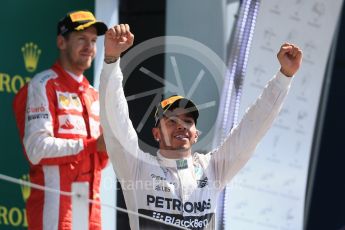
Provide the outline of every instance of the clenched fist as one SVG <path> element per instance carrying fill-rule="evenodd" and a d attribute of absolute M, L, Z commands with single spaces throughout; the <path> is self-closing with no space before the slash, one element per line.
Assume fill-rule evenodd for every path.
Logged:
<path fill-rule="evenodd" d="M 293 44 L 288 43 L 284 43 L 281 47 L 277 55 L 278 60 L 281 66 L 281 67 L 280 71 L 285 75 L 288 77 L 292 77 L 298 70 L 300 67 L 302 60 L 302 53 L 301 49 L 297 46 Z"/>
<path fill-rule="evenodd" d="M 107 58 L 111 57 L 116 58 L 120 57 L 121 53 L 125 51 L 133 45 L 134 37 L 134 35 L 130 32 L 130 28 L 128 24 L 119 24 L 108 29 L 108 30 L 105 34 L 104 46 L 105 48 L 105 58 Z"/>

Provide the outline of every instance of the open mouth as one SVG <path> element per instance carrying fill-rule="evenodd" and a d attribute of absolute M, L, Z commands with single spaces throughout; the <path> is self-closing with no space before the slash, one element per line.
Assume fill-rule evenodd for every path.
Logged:
<path fill-rule="evenodd" d="M 175 139 L 183 141 L 185 141 L 189 140 L 189 136 L 188 135 L 180 134 L 178 135 L 173 136 L 175 137 Z"/>

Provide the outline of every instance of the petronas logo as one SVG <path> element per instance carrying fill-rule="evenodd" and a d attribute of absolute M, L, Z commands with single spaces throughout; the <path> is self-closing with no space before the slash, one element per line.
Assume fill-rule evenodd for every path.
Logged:
<path fill-rule="evenodd" d="M 25 185 L 21 185 L 21 189 L 22 195 L 24 202 L 26 202 L 28 198 L 29 197 L 31 192 L 31 188 L 30 187 Z M 29 174 L 23 174 L 21 178 L 24 181 L 30 182 L 30 179 Z"/>
<path fill-rule="evenodd" d="M 33 72 L 36 70 L 39 59 L 41 52 L 41 51 L 37 45 L 32 42 L 28 43 L 26 43 L 22 48 L 21 50 L 23 54 L 24 61 L 26 70 L 29 72 Z"/>

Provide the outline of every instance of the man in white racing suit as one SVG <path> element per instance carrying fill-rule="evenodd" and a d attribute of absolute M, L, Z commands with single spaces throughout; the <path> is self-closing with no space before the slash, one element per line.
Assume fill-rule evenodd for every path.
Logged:
<path fill-rule="evenodd" d="M 233 128 L 221 146 L 206 154 L 193 153 L 191 147 L 197 141 L 198 135 L 196 124 L 199 113 L 196 106 L 192 101 L 181 96 L 173 96 L 164 100 L 157 106 L 156 115 L 156 125 L 152 130 L 153 136 L 159 143 L 159 149 L 156 157 L 139 149 L 137 134 L 129 117 L 128 108 L 122 85 L 123 76 L 119 66 L 119 55 L 133 44 L 134 37 L 127 24 L 121 24 L 109 29 L 105 36 L 105 61 L 101 75 L 100 96 L 101 123 L 103 128 L 107 150 L 117 176 L 122 184 L 126 205 L 129 210 L 178 226 L 190 229 L 214 229 L 217 198 L 222 190 L 251 157 L 258 143 L 265 134 L 278 114 L 289 89 L 292 77 L 300 67 L 302 56 L 301 50 L 293 44 L 286 43 L 281 46 L 277 56 L 282 68 L 268 83 L 261 95 L 247 111 L 238 125 Z M 176 228 L 129 214 L 131 229 L 176 229 Z"/>

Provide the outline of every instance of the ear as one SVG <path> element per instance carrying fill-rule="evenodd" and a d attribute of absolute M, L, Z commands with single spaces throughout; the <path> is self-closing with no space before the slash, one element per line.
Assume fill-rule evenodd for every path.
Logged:
<path fill-rule="evenodd" d="M 153 128 L 152 129 L 152 133 L 155 140 L 159 142 L 161 140 L 160 131 L 159 133 L 159 128 L 155 127 Z"/>
<path fill-rule="evenodd" d="M 66 43 L 65 39 L 62 35 L 58 35 L 56 41 L 57 46 L 59 50 L 61 50 L 65 49 L 66 45 Z"/>
<path fill-rule="evenodd" d="M 197 129 L 197 132 L 195 134 L 195 144 L 197 142 L 199 135 L 199 131 Z"/>
<path fill-rule="evenodd" d="M 197 135 L 194 140 L 194 143 L 196 143 L 198 139 Z"/>

